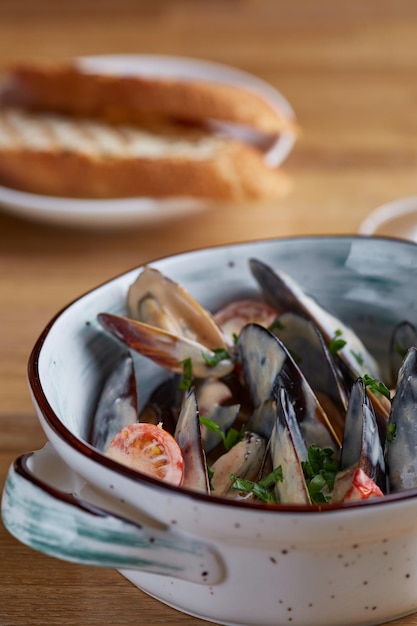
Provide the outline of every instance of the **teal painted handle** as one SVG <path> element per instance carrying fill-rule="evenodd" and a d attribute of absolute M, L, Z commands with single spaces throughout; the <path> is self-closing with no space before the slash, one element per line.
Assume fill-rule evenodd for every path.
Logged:
<path fill-rule="evenodd" d="M 55 481 L 60 469 L 68 474 L 68 469 L 55 452 L 50 443 L 43 449 L 20 457 L 10 466 L 2 498 L 2 517 L 7 530 L 23 543 L 39 551 L 64 560 L 90 565 L 119 569 L 134 569 L 210 585 L 220 582 L 224 576 L 224 570 L 220 556 L 212 547 L 183 533 L 169 529 L 158 530 L 146 525 L 139 525 L 96 506 L 40 478 L 45 472 L 40 470 L 47 460 L 53 466 Z"/>

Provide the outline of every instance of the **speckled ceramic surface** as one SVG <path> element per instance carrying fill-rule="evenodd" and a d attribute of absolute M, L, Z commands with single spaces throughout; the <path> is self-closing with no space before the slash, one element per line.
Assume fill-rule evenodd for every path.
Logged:
<path fill-rule="evenodd" d="M 137 275 L 139 267 L 90 292 L 57 315 L 39 339 L 29 362 L 29 378 L 32 395 L 41 423 L 54 449 L 48 461 L 54 469 L 55 483 L 48 487 L 50 472 L 44 470 L 39 452 L 24 461 L 20 459 L 10 471 L 3 500 L 3 517 L 9 530 L 24 542 L 62 558 L 92 562 L 79 553 L 65 552 L 63 545 L 44 547 L 50 530 L 45 522 L 49 510 L 58 510 L 58 519 L 65 517 L 76 535 L 80 524 L 88 524 L 92 539 L 102 538 L 110 556 L 104 565 L 118 568 L 133 583 L 151 595 L 183 611 L 220 624 L 248 626 L 277 626 L 294 623 L 304 626 L 346 626 L 379 624 L 417 610 L 417 492 L 409 492 L 351 506 L 332 505 L 325 511 L 293 506 L 250 506 L 241 502 L 231 502 L 175 488 L 145 477 L 138 479 L 133 472 L 97 452 L 85 440 L 102 379 L 111 370 L 122 349 L 99 329 L 95 316 L 100 312 L 123 312 L 127 288 Z M 411 243 L 367 237 L 319 237 L 256 242 L 189 253 L 150 264 L 181 283 L 209 309 L 257 289 L 248 267 L 248 258 L 256 257 L 291 274 L 309 293 L 356 329 L 386 371 L 390 334 L 394 326 L 405 319 L 417 324 L 417 246 Z M 140 523 L 147 537 L 154 528 L 166 535 L 167 551 L 177 532 L 184 548 L 196 544 L 204 564 L 204 577 L 183 573 L 200 564 L 184 564 L 181 575 L 155 573 L 155 569 L 133 562 L 127 567 L 114 556 L 114 543 L 102 518 L 109 518 L 110 527 Z M 25 521 L 27 514 L 21 500 L 31 500 L 31 489 L 47 495 L 39 501 L 43 512 L 36 545 Z M 138 356 L 139 397 L 143 397 L 162 372 Z M 80 504 L 63 497 L 69 491 L 82 498 L 85 515 L 80 522 Z M 100 525 L 86 511 L 88 502 L 99 508 Z M 62 541 L 67 548 L 68 534 L 62 533 Z M 99 563 L 101 546 L 94 557 Z"/>

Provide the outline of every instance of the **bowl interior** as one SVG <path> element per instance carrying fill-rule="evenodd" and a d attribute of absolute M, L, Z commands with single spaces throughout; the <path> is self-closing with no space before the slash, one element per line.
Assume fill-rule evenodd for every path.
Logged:
<path fill-rule="evenodd" d="M 417 289 L 417 246 L 412 243 L 380 238 L 354 237 L 314 237 L 260 241 L 195 251 L 149 263 L 181 284 L 202 304 L 212 311 L 237 297 L 258 291 L 257 285 L 249 270 L 248 259 L 256 257 L 275 268 L 286 271 L 313 297 L 357 331 L 368 348 L 381 364 L 384 376 L 388 376 L 389 341 L 394 326 L 405 319 L 417 325 L 416 295 Z M 61 312 L 44 332 L 34 349 L 30 360 L 29 381 L 32 392 L 46 419 L 52 427 L 59 423 L 80 440 L 86 442 L 93 413 L 103 380 L 126 349 L 114 339 L 106 335 L 96 321 L 99 312 L 125 313 L 125 298 L 128 288 L 141 270 L 136 268 L 84 295 Z M 164 372 L 147 359 L 136 355 L 139 400 L 142 404 Z"/>

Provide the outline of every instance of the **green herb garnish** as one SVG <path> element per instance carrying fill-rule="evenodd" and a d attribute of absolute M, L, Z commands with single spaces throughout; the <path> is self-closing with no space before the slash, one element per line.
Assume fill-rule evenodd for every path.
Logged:
<path fill-rule="evenodd" d="M 208 479 L 209 483 L 209 487 L 211 491 L 214 491 L 212 484 L 212 480 L 214 473 L 212 469 L 207 464 L 206 466 Z"/>
<path fill-rule="evenodd" d="M 339 468 L 338 463 L 332 458 L 334 453 L 332 449 L 328 448 L 320 448 L 313 444 L 308 448 L 308 460 L 301 462 L 302 469 L 305 477 L 311 501 L 314 504 L 324 503 L 329 501 L 329 497 L 322 492 L 327 489 L 330 493 L 333 490 L 336 474 Z"/>
<path fill-rule="evenodd" d="M 391 400 L 390 391 L 387 387 L 382 381 L 378 381 L 373 378 L 367 374 L 363 375 L 363 380 L 365 387 L 369 387 L 373 391 L 378 393 L 385 397 L 389 400 Z"/>
<path fill-rule="evenodd" d="M 363 366 L 365 361 L 363 355 L 360 353 L 359 353 L 352 350 L 350 351 L 352 355 L 356 360 L 358 364 L 360 367 Z"/>
<path fill-rule="evenodd" d="M 192 362 L 191 358 L 187 358 L 180 362 L 183 368 L 182 378 L 178 387 L 179 390 L 187 390 L 191 388 L 192 382 Z"/>
<path fill-rule="evenodd" d="M 241 432 L 231 427 L 225 435 L 217 423 L 210 419 L 201 415 L 199 419 L 201 424 L 211 431 L 217 434 L 221 439 L 226 450 L 230 450 L 235 444 L 242 440 L 244 432 L 244 426 L 242 426 Z"/>
<path fill-rule="evenodd" d="M 390 444 L 391 443 L 395 440 L 397 433 L 397 427 L 396 423 L 392 422 L 389 422 L 387 426 L 387 440 Z"/>
<path fill-rule="evenodd" d="M 342 339 L 342 331 L 341 329 L 337 329 L 334 335 L 329 344 L 329 350 L 332 355 L 336 355 L 346 344 L 346 340 Z"/>
<path fill-rule="evenodd" d="M 232 488 L 245 493 L 252 493 L 259 499 L 268 504 L 272 504 L 276 503 L 276 499 L 274 491 L 274 487 L 277 482 L 282 482 L 283 478 L 282 470 L 281 466 L 279 466 L 258 482 L 255 482 L 237 477 L 233 475 L 229 476 L 232 482 Z"/>
<path fill-rule="evenodd" d="M 272 332 L 276 329 L 281 330 L 285 328 L 285 327 L 282 323 L 278 317 L 273 320 L 273 322 L 268 326 L 267 331 L 268 329 L 271 333 Z"/>
<path fill-rule="evenodd" d="M 211 367 L 215 367 L 218 363 L 224 360 L 230 359 L 230 355 L 228 351 L 222 347 L 218 349 L 212 349 L 213 355 L 209 355 L 205 353 L 202 353 L 202 356 L 207 365 Z"/>

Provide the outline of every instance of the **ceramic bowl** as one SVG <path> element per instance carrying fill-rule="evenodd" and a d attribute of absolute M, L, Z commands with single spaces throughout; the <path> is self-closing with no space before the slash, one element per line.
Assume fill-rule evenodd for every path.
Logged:
<path fill-rule="evenodd" d="M 412 196 L 393 200 L 378 207 L 369 214 L 361 224 L 358 233 L 364 235 L 369 235 L 386 236 L 409 240 L 417 242 L 417 196 Z"/>
<path fill-rule="evenodd" d="M 6 527 L 22 542 L 58 558 L 116 568 L 136 586 L 165 603 L 194 616 L 223 625 L 272 626 L 298 624 L 305 626 L 344 626 L 379 624 L 417 610 L 417 490 L 408 491 L 358 503 L 317 507 L 251 504 L 208 496 L 178 488 L 136 473 L 98 452 L 87 441 L 89 425 L 102 382 L 125 349 L 103 332 L 96 319 L 98 312 L 124 313 L 126 291 L 142 268 L 135 268 L 82 296 L 58 314 L 39 337 L 29 361 L 29 385 L 39 419 L 50 442 L 45 449 L 19 457 L 9 471 L 1 508 Z M 417 324 L 417 246 L 409 242 L 379 238 L 341 236 L 267 240 L 200 250 L 154 261 L 151 265 L 185 286 L 196 299 L 212 310 L 232 298 L 258 290 L 248 267 L 248 259 L 253 256 L 292 275 L 316 299 L 357 330 L 385 372 L 388 367 L 388 339 L 395 325 L 405 319 Z M 139 397 L 144 397 L 161 373 L 156 366 L 138 356 Z"/>

